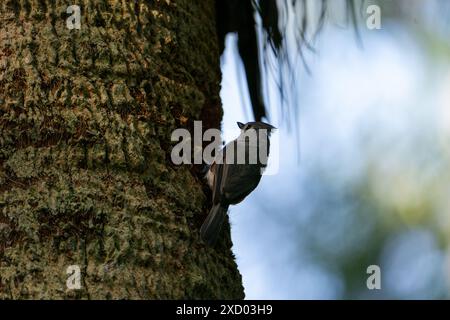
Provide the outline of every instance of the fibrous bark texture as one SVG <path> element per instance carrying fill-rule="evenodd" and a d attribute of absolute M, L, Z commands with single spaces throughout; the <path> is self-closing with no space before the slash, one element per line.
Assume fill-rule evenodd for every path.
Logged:
<path fill-rule="evenodd" d="M 184 298 L 243 298 L 243 290 L 240 276 L 231 252 L 228 225 L 218 248 L 208 248 L 200 242 L 198 231 L 210 205 L 201 182 L 188 165 L 174 166 L 170 161 L 171 132 L 178 127 L 190 128 L 192 121 L 204 118 L 206 127 L 218 126 L 221 117 L 219 52 L 216 37 L 214 4 L 212 0 L 147 1 L 103 0 L 66 1 L 56 0 L 1 0 L 0 8 L 0 298 L 88 298 L 95 299 Z M 69 29 L 66 24 L 67 6 L 79 5 L 81 9 L 81 29 Z M 81 290 L 67 288 L 67 267 L 77 264 L 81 270 Z"/>

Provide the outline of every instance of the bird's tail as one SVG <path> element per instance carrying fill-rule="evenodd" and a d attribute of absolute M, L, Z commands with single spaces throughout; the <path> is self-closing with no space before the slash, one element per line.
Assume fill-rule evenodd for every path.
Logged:
<path fill-rule="evenodd" d="M 213 246 L 217 240 L 221 230 L 222 225 L 225 219 L 226 214 L 229 206 L 224 207 L 219 204 L 215 204 L 211 209 L 200 230 L 201 237 L 204 242 L 209 245 Z"/>

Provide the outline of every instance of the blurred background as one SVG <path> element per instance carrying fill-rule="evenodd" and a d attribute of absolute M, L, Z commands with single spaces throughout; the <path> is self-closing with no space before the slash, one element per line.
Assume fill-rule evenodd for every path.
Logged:
<path fill-rule="evenodd" d="M 266 79 L 271 110 L 270 122 L 279 128 L 271 155 L 279 160 L 278 174 L 264 176 L 258 188 L 239 205 L 230 207 L 233 248 L 243 280 L 247 299 L 427 299 L 450 298 L 450 18 L 448 1 L 381 0 L 360 2 L 357 28 L 346 22 L 343 1 L 333 1 L 333 7 L 328 9 L 325 26 L 317 37 L 311 37 L 312 49 L 302 48 L 304 62 L 295 65 L 295 112 L 287 115 L 281 111 L 275 80 Z M 236 37 L 230 34 L 226 40 L 226 50 L 222 58 L 223 81 L 221 94 L 225 113 L 223 123 L 224 140 L 228 142 L 239 134 L 235 121 L 250 121 L 250 105 L 241 63 L 237 56 Z M 381 9 L 381 29 L 368 30 L 366 7 L 376 3 Z M 381 270 L 381 290 L 369 290 L 366 285 L 369 265 L 379 265 Z"/>

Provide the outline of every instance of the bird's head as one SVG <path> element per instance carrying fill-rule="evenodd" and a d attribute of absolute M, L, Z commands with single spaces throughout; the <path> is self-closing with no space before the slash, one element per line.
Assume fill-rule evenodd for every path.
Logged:
<path fill-rule="evenodd" d="M 244 132 L 250 129 L 253 129 L 257 131 L 261 129 L 267 130 L 268 132 L 268 134 L 270 134 L 272 130 L 273 130 L 277 128 L 267 123 L 261 122 L 249 122 L 245 124 L 241 123 L 242 122 L 237 122 L 238 127 L 240 128 L 242 132 Z"/>

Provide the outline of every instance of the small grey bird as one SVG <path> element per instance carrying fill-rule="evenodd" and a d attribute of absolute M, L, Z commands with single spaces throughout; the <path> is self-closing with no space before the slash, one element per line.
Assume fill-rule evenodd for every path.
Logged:
<path fill-rule="evenodd" d="M 272 130 L 276 128 L 269 124 L 262 122 L 249 122 L 245 124 L 238 122 L 241 133 L 238 138 L 230 142 L 218 153 L 206 174 L 206 178 L 212 191 L 212 201 L 213 205 L 200 230 L 201 236 L 204 242 L 211 246 L 213 246 L 217 240 L 229 206 L 239 203 L 256 188 L 261 179 L 263 171 L 267 164 L 270 146 L 269 138 Z"/>

